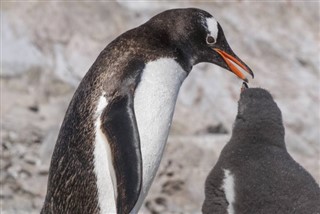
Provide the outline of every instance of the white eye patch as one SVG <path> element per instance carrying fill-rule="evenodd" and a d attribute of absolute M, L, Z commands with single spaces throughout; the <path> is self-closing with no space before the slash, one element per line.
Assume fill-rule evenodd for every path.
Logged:
<path fill-rule="evenodd" d="M 217 40 L 218 34 L 218 22 L 212 17 L 210 18 L 206 18 L 206 21 L 207 27 L 211 36 L 216 40 Z"/>

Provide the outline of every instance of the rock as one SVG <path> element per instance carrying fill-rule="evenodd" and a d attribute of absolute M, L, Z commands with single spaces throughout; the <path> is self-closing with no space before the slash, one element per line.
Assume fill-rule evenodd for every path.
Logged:
<path fill-rule="evenodd" d="M 10 167 L 7 169 L 7 171 L 8 175 L 14 178 L 15 179 L 17 179 L 22 168 L 20 168 L 22 167 L 18 165 L 14 165 Z"/>
<path fill-rule="evenodd" d="M 46 179 L 43 178 L 43 176 L 39 178 L 35 177 L 30 177 L 27 179 L 21 179 L 20 181 L 21 187 L 25 192 L 34 196 L 39 196 L 43 197 L 44 193 L 46 189 L 46 186 L 43 185 L 43 183 Z M 43 182 L 36 182 L 38 181 L 43 181 Z"/>
<path fill-rule="evenodd" d="M 13 131 L 10 131 L 9 133 L 8 140 L 12 142 L 13 142 L 17 141 L 18 137 L 18 134 Z"/>
<path fill-rule="evenodd" d="M 45 58 L 38 48 L 33 44 L 29 37 L 27 37 L 23 34 L 27 31 L 26 27 L 21 23 L 15 26 L 11 25 L 9 21 L 6 13 L 2 13 L 2 49 L 3 54 L 2 57 L 2 69 L 1 76 L 13 76 L 18 75 L 26 71 L 39 67 L 45 66 L 44 60 Z"/>
<path fill-rule="evenodd" d="M 33 197 L 32 203 L 32 207 L 35 209 L 40 211 L 41 210 L 38 208 L 42 208 L 44 202 L 44 198 L 42 197 L 35 197 L 34 199 Z"/>
<path fill-rule="evenodd" d="M 24 159 L 25 162 L 32 165 L 40 165 L 40 161 L 38 157 L 37 158 L 35 154 L 26 154 L 23 159 Z"/>
<path fill-rule="evenodd" d="M 1 199 L 12 199 L 14 194 L 14 191 L 7 185 L 1 185 L 1 189 L 0 196 Z"/>

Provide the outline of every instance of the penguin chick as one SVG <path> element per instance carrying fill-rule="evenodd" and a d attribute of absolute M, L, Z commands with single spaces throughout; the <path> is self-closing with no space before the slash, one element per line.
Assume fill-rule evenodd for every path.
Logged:
<path fill-rule="evenodd" d="M 264 89 L 258 88 L 252 88 L 248 89 L 243 89 L 241 95 L 238 105 L 238 113 L 234 125 L 231 139 L 223 149 L 217 163 L 207 177 L 205 185 L 205 200 L 202 207 L 203 214 L 225 214 L 227 213 L 232 214 L 236 213 L 243 214 L 272 214 L 276 213 L 283 214 L 313 214 L 320 213 L 320 190 L 319 186 L 311 175 L 291 157 L 286 148 L 285 141 L 285 131 L 282 120 L 281 112 L 270 93 Z"/>

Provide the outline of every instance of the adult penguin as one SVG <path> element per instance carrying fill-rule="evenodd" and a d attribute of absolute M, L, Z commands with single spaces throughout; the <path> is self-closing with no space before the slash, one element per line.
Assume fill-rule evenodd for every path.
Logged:
<path fill-rule="evenodd" d="M 242 79 L 246 80 L 245 76 L 239 71 L 233 63 L 237 64 L 253 76 L 251 69 L 239 59 L 233 52 L 226 41 L 222 28 L 214 18 L 208 13 L 199 9 L 188 8 L 169 10 L 157 15 L 142 25 L 126 32 L 110 43 L 100 54 L 80 84 L 74 95 L 64 118 L 52 158 L 49 174 L 47 193 L 42 213 L 136 213 L 142 204 L 157 171 L 167 139 L 179 88 L 195 64 L 202 62 L 209 62 L 220 66 L 234 73 Z"/>

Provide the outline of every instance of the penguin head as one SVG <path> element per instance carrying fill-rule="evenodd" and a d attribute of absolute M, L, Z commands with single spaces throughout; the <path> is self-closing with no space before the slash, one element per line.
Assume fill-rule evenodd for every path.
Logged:
<path fill-rule="evenodd" d="M 251 115 L 257 117 L 262 117 L 269 112 L 270 113 L 269 117 L 277 117 L 281 116 L 281 113 L 277 105 L 274 101 L 272 96 L 267 90 L 260 88 L 248 88 L 247 84 L 243 83 L 243 85 L 241 89 L 241 93 L 239 102 L 238 103 L 238 115 L 243 116 L 247 116 Z M 262 112 L 263 114 L 257 114 L 257 112 Z"/>
<path fill-rule="evenodd" d="M 240 99 L 238 103 L 238 113 L 234 124 L 234 128 L 233 132 L 239 134 L 240 132 L 244 135 L 249 133 L 257 135 L 268 136 L 280 136 L 283 141 L 284 135 L 284 129 L 283 125 L 281 112 L 279 108 L 274 100 L 272 96 L 267 90 L 260 88 L 247 88 L 247 86 L 242 86 L 241 92 Z"/>
<path fill-rule="evenodd" d="M 222 28 L 212 15 L 205 11 L 194 8 L 188 8 L 184 9 L 178 9 L 168 10 L 157 15 L 151 19 L 148 23 L 152 25 L 155 30 L 162 38 L 166 37 L 169 44 L 175 46 L 175 48 L 178 53 L 178 59 L 184 63 L 189 63 L 189 67 L 202 62 L 212 63 L 231 71 L 244 81 L 248 82 L 248 81 L 244 74 L 240 72 L 238 68 L 233 64 L 236 64 L 253 77 L 254 77 L 252 70 L 232 51 L 224 35 Z"/>

